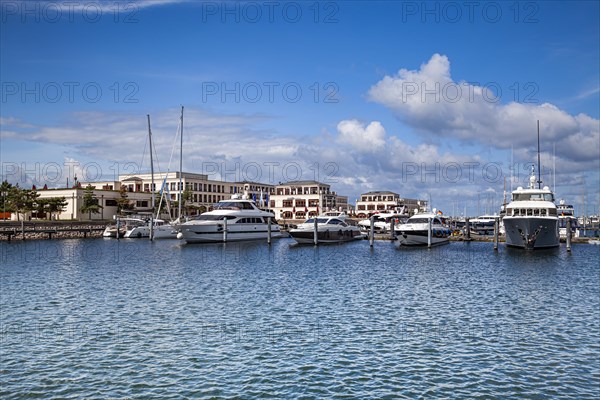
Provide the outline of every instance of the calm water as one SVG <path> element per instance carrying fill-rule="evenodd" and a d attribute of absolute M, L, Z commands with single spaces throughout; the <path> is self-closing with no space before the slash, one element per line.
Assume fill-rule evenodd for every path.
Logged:
<path fill-rule="evenodd" d="M 576 245 L 570 255 L 562 248 L 548 252 L 523 252 L 502 247 L 494 254 L 491 243 L 456 243 L 430 250 L 399 250 L 388 242 L 376 242 L 372 251 L 365 240 L 340 246 L 298 247 L 289 239 L 277 240 L 270 249 L 265 243 L 214 245 L 181 245 L 169 240 L 159 242 L 91 239 L 0 243 L 0 398 L 350 398 L 599 398 L 600 387 L 600 246 Z"/>

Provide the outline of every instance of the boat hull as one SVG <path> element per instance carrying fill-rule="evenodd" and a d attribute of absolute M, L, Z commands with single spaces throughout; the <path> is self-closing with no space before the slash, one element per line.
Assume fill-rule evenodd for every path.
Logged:
<path fill-rule="evenodd" d="M 326 229 L 317 231 L 317 243 L 340 243 L 363 239 L 366 236 L 358 230 L 342 230 Z M 291 237 L 297 242 L 301 244 L 314 244 L 314 230 L 305 229 L 301 230 L 296 229 L 289 232 Z"/>
<path fill-rule="evenodd" d="M 403 246 L 427 246 L 429 241 L 428 237 L 428 233 L 425 229 L 425 231 L 395 231 L 400 245 Z M 449 242 L 449 231 L 441 230 L 434 230 L 431 236 L 431 246 L 436 246 L 450 243 Z"/>
<path fill-rule="evenodd" d="M 527 249 L 531 250 L 538 249 L 558 247 L 560 242 L 559 237 L 558 219 L 545 217 L 510 217 L 506 216 L 503 220 L 505 228 L 506 240 L 506 245 L 512 247 Z"/>
<path fill-rule="evenodd" d="M 177 237 L 186 241 L 186 243 L 206 243 L 229 242 L 238 241 L 261 240 L 267 240 L 268 232 L 266 226 L 245 227 L 242 229 L 228 228 L 227 232 L 225 235 L 221 226 L 207 225 L 198 225 L 190 227 L 181 227 Z M 278 228 L 272 227 L 271 238 L 273 239 L 283 237 L 283 235 Z"/>

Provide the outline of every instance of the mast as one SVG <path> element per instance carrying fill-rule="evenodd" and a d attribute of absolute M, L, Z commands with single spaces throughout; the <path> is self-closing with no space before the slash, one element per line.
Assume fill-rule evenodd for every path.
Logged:
<path fill-rule="evenodd" d="M 180 126 L 180 152 L 179 175 L 179 191 L 178 214 L 178 218 L 181 223 L 182 215 L 182 205 L 183 201 L 182 194 L 183 189 L 182 176 L 182 161 L 183 155 L 182 157 L 183 149 L 183 112 L 184 108 L 182 105 L 181 109 Z"/>
<path fill-rule="evenodd" d="M 154 179 L 153 156 L 153 152 L 152 137 L 150 123 L 150 114 L 147 115 L 148 127 L 149 142 L 150 152 L 150 157 L 151 179 L 151 186 L 150 190 L 151 196 L 151 206 L 152 210 L 150 220 L 150 235 L 149 237 L 151 241 L 153 240 L 154 226 L 154 220 L 153 215 L 155 206 L 155 202 L 154 187 L 155 186 Z"/>
<path fill-rule="evenodd" d="M 540 157 L 540 141 L 539 124 L 539 120 L 537 120 L 537 138 L 538 158 L 538 182 L 537 180 L 538 185 L 538 189 L 541 189 L 541 182 L 542 184 L 541 177 Z"/>

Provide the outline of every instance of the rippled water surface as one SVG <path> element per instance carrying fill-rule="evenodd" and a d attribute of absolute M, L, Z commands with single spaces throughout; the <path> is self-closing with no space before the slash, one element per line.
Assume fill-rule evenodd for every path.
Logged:
<path fill-rule="evenodd" d="M 213 245 L 181 245 L 173 241 L 140 241 L 91 239 L 1 243 L 0 294 L 0 398 L 350 398 L 599 398 L 600 387 L 600 246 L 576 245 L 570 255 L 562 248 L 547 252 L 523 252 L 502 247 L 495 254 L 490 243 L 455 243 L 430 250 L 400 250 L 388 242 L 376 242 L 373 249 L 361 241 L 340 246 L 296 247 L 290 239 L 275 241 L 271 249 L 264 243 Z"/>

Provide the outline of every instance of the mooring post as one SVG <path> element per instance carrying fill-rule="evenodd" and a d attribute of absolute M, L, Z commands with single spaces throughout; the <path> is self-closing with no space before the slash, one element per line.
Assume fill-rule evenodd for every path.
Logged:
<path fill-rule="evenodd" d="M 24 222 L 25 221 L 21 220 L 21 229 L 22 239 L 24 242 L 25 238 Z"/>
<path fill-rule="evenodd" d="M 272 228 L 271 226 L 272 222 L 271 217 L 268 217 L 267 228 L 267 242 L 270 246 L 271 244 Z"/>
<path fill-rule="evenodd" d="M 496 251 L 498 250 L 499 234 L 499 218 L 497 217 L 495 218 L 494 227 L 494 250 Z"/>
<path fill-rule="evenodd" d="M 223 242 L 227 242 L 227 219 L 225 216 L 225 219 L 223 221 Z"/>
<path fill-rule="evenodd" d="M 571 240 L 572 236 L 571 227 L 571 218 L 569 217 L 567 217 L 566 226 L 566 243 L 567 251 L 570 252 L 571 252 Z"/>
<path fill-rule="evenodd" d="M 373 247 L 374 245 L 374 216 L 371 216 L 370 219 L 370 234 L 369 238 L 370 242 L 370 247 Z"/>
<path fill-rule="evenodd" d="M 432 236 L 432 218 L 429 218 L 428 221 L 428 244 L 427 242 L 428 248 L 431 248 Z"/>
<path fill-rule="evenodd" d="M 316 214 L 314 217 L 314 230 L 313 235 L 314 233 L 313 241 L 314 239 L 314 245 L 317 245 L 318 243 L 318 219 Z"/>
<path fill-rule="evenodd" d="M 391 240 L 395 240 L 396 239 L 395 230 L 395 218 L 391 218 L 390 225 L 391 233 L 390 231 L 391 236 L 390 238 Z"/>
<path fill-rule="evenodd" d="M 465 219 L 466 238 L 467 240 L 471 240 L 470 227 L 470 220 L 467 216 Z"/>

